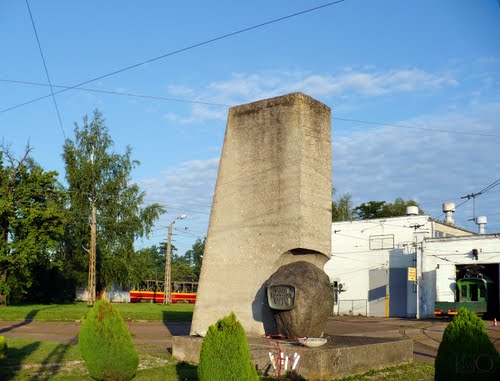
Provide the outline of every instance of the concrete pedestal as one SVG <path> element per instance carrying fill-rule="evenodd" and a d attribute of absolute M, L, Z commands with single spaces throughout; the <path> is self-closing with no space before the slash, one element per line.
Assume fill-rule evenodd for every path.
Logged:
<path fill-rule="evenodd" d="M 273 371 L 268 352 L 275 352 L 278 344 L 281 352 L 288 356 L 298 353 L 301 357 L 295 372 L 309 381 L 329 381 L 336 378 L 341 378 L 356 374 L 361 374 L 373 369 L 379 369 L 404 363 L 411 362 L 413 357 L 413 340 L 407 339 L 394 339 L 348 336 L 330 336 L 327 344 L 318 348 L 308 348 L 292 342 L 272 340 L 261 338 L 248 338 L 252 361 L 260 372 L 273 375 Z M 178 360 L 197 364 L 203 339 L 195 336 L 178 336 L 173 338 L 173 356 Z"/>

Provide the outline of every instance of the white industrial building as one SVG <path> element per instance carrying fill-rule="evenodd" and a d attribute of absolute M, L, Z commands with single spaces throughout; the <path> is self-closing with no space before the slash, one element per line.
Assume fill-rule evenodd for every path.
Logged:
<path fill-rule="evenodd" d="M 465 266 L 474 265 L 481 266 L 483 275 L 490 281 L 489 289 L 488 311 L 491 317 L 499 318 L 500 290 L 500 234 L 481 234 L 479 235 L 433 239 L 425 239 L 421 260 L 422 268 L 419 291 L 420 313 L 421 318 L 434 317 L 434 301 L 455 301 L 455 281 L 459 270 Z"/>
<path fill-rule="evenodd" d="M 433 317 L 435 296 L 449 298 L 437 300 L 454 300 L 454 285 L 457 271 L 461 266 L 473 263 L 489 264 L 488 272 L 496 281 L 496 299 L 498 299 L 498 286 L 500 255 L 500 238 L 494 235 L 480 235 L 454 226 L 452 216 L 454 205 L 446 202 L 443 206 L 447 213 L 446 223 L 434 221 L 427 215 L 418 215 L 417 207 L 409 207 L 408 215 L 403 217 L 337 222 L 332 223 L 332 257 L 323 268 L 337 288 L 334 314 L 412 317 Z M 415 268 L 418 282 L 408 281 L 408 268 Z M 477 247 L 480 252 L 478 260 L 472 257 L 472 249 Z"/>

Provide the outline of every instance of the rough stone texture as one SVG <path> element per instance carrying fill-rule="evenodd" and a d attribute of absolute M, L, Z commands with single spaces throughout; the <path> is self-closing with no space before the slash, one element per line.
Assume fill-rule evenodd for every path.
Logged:
<path fill-rule="evenodd" d="M 348 336 L 330 336 L 329 341 L 325 346 L 318 348 L 309 348 L 298 346 L 291 342 L 279 341 L 280 350 L 287 356 L 299 353 L 302 359 L 297 370 L 298 375 L 310 381 L 329 381 L 333 379 L 346 377 L 367 372 L 373 369 L 379 369 L 404 363 L 411 362 L 413 357 L 413 339 L 394 339 Z M 248 338 L 252 361 L 260 372 L 273 374 L 268 353 L 276 350 L 276 341 L 259 338 Z M 198 363 L 202 341 L 200 337 L 178 336 L 173 338 L 173 357 L 180 361 L 186 361 L 192 363 Z"/>
<path fill-rule="evenodd" d="M 281 267 L 268 279 L 268 285 L 278 285 L 285 284 L 294 286 L 296 291 L 295 298 L 295 306 L 292 310 L 284 311 L 272 310 L 277 328 L 277 332 L 289 338 L 306 337 L 321 337 L 329 316 L 333 310 L 333 291 L 331 287 L 329 278 L 325 272 L 314 265 L 304 261 L 299 261 Z"/>
<path fill-rule="evenodd" d="M 274 322 L 270 311 L 265 302 L 265 282 L 281 265 L 299 260 L 311 262 L 322 268 L 331 254 L 331 141 L 330 108 L 302 93 L 294 93 L 288 95 L 230 108 L 213 202 L 191 333 L 205 329 L 233 310 L 248 334 L 255 335 L 275 331 Z"/>

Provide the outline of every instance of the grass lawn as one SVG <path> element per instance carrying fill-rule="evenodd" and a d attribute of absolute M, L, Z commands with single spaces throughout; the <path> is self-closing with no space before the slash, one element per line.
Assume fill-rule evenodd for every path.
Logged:
<path fill-rule="evenodd" d="M 51 304 L 47 305 L 37 304 L 28 304 L 4 306 L 0 306 L 0 320 L 9 321 L 21 321 L 25 320 L 44 321 L 71 321 L 80 320 L 85 316 L 89 309 L 85 303 L 69 303 L 67 304 Z M 113 305 L 119 310 L 124 319 L 137 320 L 157 320 L 180 321 L 191 321 L 194 305 L 192 304 L 173 304 L 169 305 L 145 303 L 117 303 Z"/>
<path fill-rule="evenodd" d="M 88 375 L 85 365 L 80 355 L 78 344 L 65 344 L 27 339 L 16 339 L 10 338 L 8 342 L 7 358 L 0 360 L 0 379 L 17 381 L 28 380 L 92 380 Z M 196 367 L 188 364 L 176 363 L 169 354 L 162 353 L 162 347 L 153 352 L 150 346 L 136 345 L 140 359 L 139 370 L 134 380 L 156 380 L 175 381 L 182 380 L 193 381 L 197 380 Z"/>
<path fill-rule="evenodd" d="M 418 362 L 414 361 L 414 362 L 407 364 L 392 367 L 381 370 L 371 371 L 363 375 L 348 377 L 337 381 L 430 381 L 434 380 L 434 365 L 422 362 Z"/>
<path fill-rule="evenodd" d="M 65 344 L 27 339 L 8 339 L 8 357 L 0 360 L 0 379 L 15 381 L 48 380 L 67 381 L 92 380 L 88 375 L 85 365 L 80 355 L 78 344 Z M 140 359 L 139 369 L 134 381 L 197 381 L 196 366 L 184 363 L 179 363 L 173 360 L 170 355 L 165 353 L 165 348 L 153 348 L 147 344 L 142 345 L 136 345 Z M 382 370 L 372 371 L 364 375 L 356 376 L 343 379 L 342 381 L 380 381 L 384 380 L 395 381 L 429 381 L 434 379 L 434 367 L 429 364 L 418 362 L 393 367 Z M 275 379 L 268 377 L 260 379 L 270 381 Z"/>

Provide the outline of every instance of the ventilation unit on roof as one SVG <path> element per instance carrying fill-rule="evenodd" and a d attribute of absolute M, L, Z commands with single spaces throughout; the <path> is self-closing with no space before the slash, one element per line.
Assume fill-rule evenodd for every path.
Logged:
<path fill-rule="evenodd" d="M 407 206 L 406 211 L 406 215 L 409 216 L 413 216 L 418 215 L 419 211 L 419 210 L 417 206 Z"/>
<path fill-rule="evenodd" d="M 455 203 L 451 202 L 446 202 L 442 204 L 442 210 L 445 214 L 445 220 L 444 222 L 445 224 L 454 225 L 453 214 L 455 211 Z"/>
<path fill-rule="evenodd" d="M 479 234 L 485 234 L 485 226 L 487 223 L 487 217 L 485 216 L 480 216 L 476 217 L 475 221 L 479 228 Z"/>

